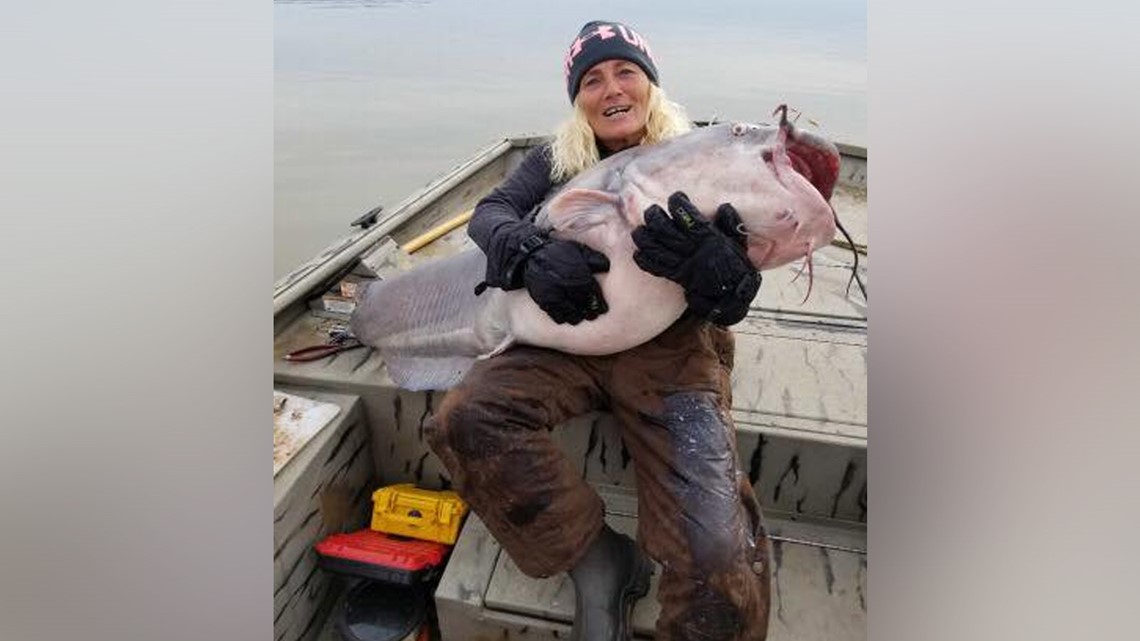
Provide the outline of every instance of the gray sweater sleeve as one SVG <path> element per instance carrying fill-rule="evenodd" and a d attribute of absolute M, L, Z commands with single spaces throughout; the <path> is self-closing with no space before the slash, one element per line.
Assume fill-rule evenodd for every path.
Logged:
<path fill-rule="evenodd" d="M 550 177 L 551 165 L 549 145 L 545 144 L 530 151 L 516 170 L 509 175 L 500 185 L 478 203 L 468 226 L 468 234 L 486 255 L 493 253 L 496 236 L 501 238 L 509 235 L 501 232 L 517 230 L 522 226 L 532 224 L 526 218 L 533 208 L 543 201 L 554 185 Z"/>

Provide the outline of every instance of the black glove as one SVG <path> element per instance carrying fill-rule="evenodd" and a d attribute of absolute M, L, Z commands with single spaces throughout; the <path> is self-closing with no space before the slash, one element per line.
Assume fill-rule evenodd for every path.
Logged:
<path fill-rule="evenodd" d="M 485 252 L 487 259 L 485 281 L 477 287 L 476 294 L 480 294 L 487 286 L 495 287 L 509 291 L 523 287 L 523 267 L 532 252 L 545 243 L 546 239 L 532 223 L 520 220 L 515 223 L 498 227 L 491 238 Z"/>
<path fill-rule="evenodd" d="M 584 320 L 592 320 L 609 310 L 594 273 L 608 271 L 610 266 L 607 256 L 576 242 L 546 238 L 532 223 L 521 221 L 516 225 L 496 231 L 487 250 L 487 269 L 485 282 L 476 287 L 476 294 L 480 294 L 488 285 L 510 291 L 525 286 L 532 298 L 556 323 L 568 323 L 575 325 Z"/>
<path fill-rule="evenodd" d="M 718 207 L 715 223 L 709 224 L 683 192 L 675 192 L 668 200 L 670 216 L 656 204 L 645 211 L 645 224 L 632 232 L 633 240 L 638 248 L 633 259 L 642 269 L 654 275 L 669 279 L 683 286 L 689 308 L 699 316 L 723 326 L 735 324 L 744 318 L 761 282 L 760 274 L 748 260 L 745 250 L 745 237 L 739 230 L 741 219 L 733 207 L 726 203 Z"/>
<path fill-rule="evenodd" d="M 531 297 L 556 323 L 576 325 L 584 319 L 591 320 L 608 311 L 608 307 L 594 273 L 609 271 L 610 263 L 606 256 L 584 245 L 572 241 L 549 239 L 543 245 L 531 253 L 523 268 L 523 281 Z"/>

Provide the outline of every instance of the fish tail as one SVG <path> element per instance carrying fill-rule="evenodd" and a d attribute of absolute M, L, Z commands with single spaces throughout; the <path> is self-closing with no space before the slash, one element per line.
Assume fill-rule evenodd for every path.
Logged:
<path fill-rule="evenodd" d="M 511 340 L 507 323 L 498 321 L 496 310 L 502 303 L 498 289 L 477 297 L 474 291 L 486 270 L 485 256 L 479 250 L 470 250 L 451 257 L 431 261 L 390 278 L 372 282 L 360 294 L 351 321 L 352 332 L 363 343 L 377 348 L 385 362 L 389 375 L 397 385 L 409 390 L 446 389 L 457 383 L 476 360 L 495 352 Z"/>

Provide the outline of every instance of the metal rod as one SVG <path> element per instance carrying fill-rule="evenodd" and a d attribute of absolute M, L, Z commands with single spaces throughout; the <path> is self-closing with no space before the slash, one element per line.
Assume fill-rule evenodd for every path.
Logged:
<path fill-rule="evenodd" d="M 863 549 L 820 542 L 768 534 L 770 540 L 802 545 L 817 547 L 858 554 L 866 556 L 867 551 Z M 638 515 L 634 511 L 633 513 L 616 510 L 611 510 L 607 509 L 606 514 L 612 516 L 618 516 L 636 519 Z"/>
<path fill-rule="evenodd" d="M 774 541 L 778 541 L 802 545 L 812 546 L 822 548 L 830 549 L 864 555 L 868 552 L 864 549 L 855 548 L 819 542 L 780 536 L 770 534 L 768 538 Z"/>
<path fill-rule="evenodd" d="M 830 244 L 837 247 L 857 252 L 863 255 L 868 255 L 868 247 L 866 244 L 856 243 L 850 243 L 842 239 L 833 239 Z"/>

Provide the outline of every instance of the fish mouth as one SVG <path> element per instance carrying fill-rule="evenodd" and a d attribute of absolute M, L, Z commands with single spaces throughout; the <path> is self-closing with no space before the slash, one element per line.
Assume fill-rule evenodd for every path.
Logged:
<path fill-rule="evenodd" d="M 608 118 L 620 114 L 628 112 L 632 109 L 632 105 L 621 105 L 617 106 L 613 106 L 606 109 L 602 112 L 603 116 Z"/>
<path fill-rule="evenodd" d="M 794 170 L 810 182 L 825 200 L 830 200 L 839 176 L 840 164 L 840 156 L 837 148 L 832 142 L 817 134 L 797 128 L 787 117 L 788 107 L 781 104 L 772 114 L 780 116 L 779 126 L 781 133 L 778 139 L 780 149 L 776 152 L 784 155 Z"/>

